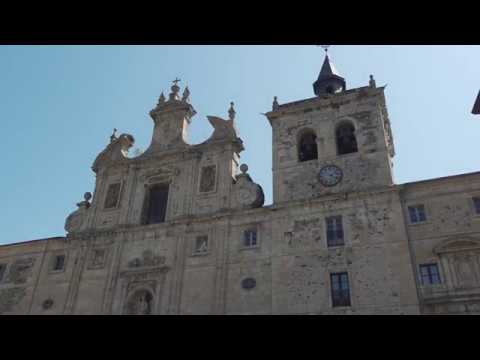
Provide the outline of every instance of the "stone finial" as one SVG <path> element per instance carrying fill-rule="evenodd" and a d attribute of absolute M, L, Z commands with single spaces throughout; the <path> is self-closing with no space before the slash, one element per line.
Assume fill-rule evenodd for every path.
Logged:
<path fill-rule="evenodd" d="M 240 172 L 241 170 L 242 174 L 246 174 L 248 170 L 248 165 L 244 164 L 243 163 L 240 167 Z"/>
<path fill-rule="evenodd" d="M 234 120 L 236 112 L 235 112 L 234 108 L 234 104 L 232 101 L 230 104 L 229 112 L 228 110 L 229 118 L 230 120 Z"/>
<path fill-rule="evenodd" d="M 186 86 L 183 93 L 182 97 L 182 101 L 186 102 L 190 102 L 190 92 L 188 88 L 188 86 Z"/>
<path fill-rule="evenodd" d="M 110 137 L 110 141 L 111 143 L 115 141 L 116 139 L 117 141 L 116 133 L 117 129 L 115 128 L 114 127 L 112 135 Z"/>
<path fill-rule="evenodd" d="M 175 100 L 179 99 L 178 92 L 179 94 L 180 88 L 178 85 L 178 82 L 182 80 L 179 79 L 177 78 L 171 82 L 173 82 L 171 89 L 172 92 L 169 95 L 169 100 Z"/>
<path fill-rule="evenodd" d="M 376 88 L 376 83 L 374 79 L 373 75 L 370 75 L 369 86 L 372 88 Z"/>
<path fill-rule="evenodd" d="M 79 202 L 77 205 L 79 208 L 83 208 L 88 209 L 90 206 L 91 205 L 90 200 L 92 198 L 92 194 L 90 192 L 86 192 L 84 195 L 84 201 Z"/>
<path fill-rule="evenodd" d="M 274 98 L 272 106 L 272 110 L 276 110 L 279 106 L 278 99 L 277 101 L 277 96 L 274 96 Z"/>
<path fill-rule="evenodd" d="M 166 98 L 165 97 L 163 91 L 162 91 L 158 101 L 158 105 L 160 105 L 164 103 L 165 103 Z"/>

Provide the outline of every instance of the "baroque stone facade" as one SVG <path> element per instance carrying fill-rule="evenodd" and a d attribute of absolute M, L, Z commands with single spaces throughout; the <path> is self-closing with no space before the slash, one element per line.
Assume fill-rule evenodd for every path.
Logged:
<path fill-rule="evenodd" d="M 187 87 L 182 95 L 176 79 L 167 100 L 163 94 L 150 114 L 155 124 L 150 147 L 138 157 L 128 157 L 128 151 L 136 141 L 131 134 L 112 135 L 110 143 L 97 157 L 92 167 L 96 180 L 93 196 L 88 192 L 65 222 L 66 236 L 0 246 L 0 314 L 425 314 L 480 313 L 480 172 L 405 184 L 394 184 L 391 164 L 395 153 L 383 87 L 377 87 L 372 76 L 368 86 L 347 90 L 345 81 L 334 68 L 327 55 L 318 79 L 314 84 L 315 97 L 281 105 L 275 97 L 271 111 L 266 114 L 273 131 L 273 204 L 265 207 L 263 190 L 248 173 L 248 166 L 238 163 L 244 147 L 235 126 L 236 114 L 232 102 L 226 119 L 214 116 L 207 117 L 214 129 L 210 138 L 201 144 L 191 145 L 186 142 L 188 127 L 195 113 Z"/>

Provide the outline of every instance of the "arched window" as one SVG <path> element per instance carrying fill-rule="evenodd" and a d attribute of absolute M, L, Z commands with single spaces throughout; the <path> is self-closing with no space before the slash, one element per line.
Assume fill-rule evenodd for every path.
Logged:
<path fill-rule="evenodd" d="M 340 125 L 336 130 L 336 135 L 337 151 L 338 155 L 353 153 L 358 151 L 357 143 L 355 135 L 355 129 L 353 125 L 349 122 Z"/>
<path fill-rule="evenodd" d="M 300 162 L 312 160 L 318 158 L 318 153 L 316 139 L 317 138 L 315 134 L 312 130 L 308 130 L 303 132 L 299 138 L 298 149 L 298 156 Z"/>

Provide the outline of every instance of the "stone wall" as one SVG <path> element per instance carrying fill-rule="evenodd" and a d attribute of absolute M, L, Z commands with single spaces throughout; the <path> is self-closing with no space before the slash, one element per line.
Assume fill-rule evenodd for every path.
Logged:
<path fill-rule="evenodd" d="M 411 243 L 411 251 L 417 274 L 417 282 L 423 311 L 427 313 L 475 313 L 480 314 L 480 215 L 475 213 L 473 197 L 480 196 L 480 173 L 474 173 L 427 181 L 407 184 L 403 188 L 403 204 L 408 233 Z M 420 283 L 419 265 L 430 263 L 437 264 L 440 275 L 441 283 L 432 285 Z M 407 206 L 424 204 L 426 215 L 426 222 L 412 223 L 409 218 Z"/>
<path fill-rule="evenodd" d="M 39 271 L 31 309 L 19 300 L 21 293 L 3 295 L 8 299 L 15 298 L 18 313 L 122 314 L 131 311 L 129 305 L 142 290 L 151 293 L 152 299 L 146 309 L 157 314 L 264 314 L 393 313 L 417 313 L 416 292 L 404 226 L 401 221 L 401 209 L 397 191 L 393 189 L 385 192 L 359 194 L 347 200 L 338 196 L 302 204 L 225 212 L 214 218 L 210 216 L 197 216 L 189 220 L 104 232 L 99 231 L 73 235 L 64 240 L 48 240 L 36 242 L 48 248 L 43 266 Z M 331 308 L 329 273 L 348 270 L 351 286 L 352 306 L 347 308 Z M 326 244 L 325 216 L 340 215 L 344 218 L 346 245 L 329 249 Z M 49 270 L 48 258 L 60 252 L 67 254 L 64 272 L 55 273 Z M 244 248 L 242 235 L 245 229 L 257 229 L 257 247 Z M 199 236 L 208 236 L 208 252 L 201 254 L 194 254 L 195 239 Z M 54 305 L 47 309 L 43 309 L 43 301 L 52 299 Z M 0 250 L 4 252 L 10 247 L 4 246 Z"/>

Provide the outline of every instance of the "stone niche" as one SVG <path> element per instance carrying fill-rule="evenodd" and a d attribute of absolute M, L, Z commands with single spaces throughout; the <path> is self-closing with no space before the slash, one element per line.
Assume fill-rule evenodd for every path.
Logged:
<path fill-rule="evenodd" d="M 439 257 L 441 266 L 442 266 L 447 287 L 459 290 L 463 289 L 465 290 L 478 288 L 480 285 L 480 240 L 470 237 L 464 237 L 460 238 L 455 238 L 447 240 L 434 249 L 434 253 Z"/>
<path fill-rule="evenodd" d="M 122 183 L 119 181 L 112 183 L 108 186 L 105 198 L 104 205 L 104 209 L 112 209 L 117 207 L 120 199 L 121 189 Z"/>
<path fill-rule="evenodd" d="M 166 266 L 155 266 L 146 268 L 135 268 L 124 271 L 119 274 L 119 282 L 117 286 L 116 294 L 115 298 L 118 300 L 114 302 L 113 314 L 140 315 L 145 315 L 158 314 L 162 313 L 161 304 L 161 298 L 165 281 L 165 277 L 170 268 Z"/>
<path fill-rule="evenodd" d="M 215 191 L 216 187 L 216 174 L 217 170 L 216 165 L 210 165 L 206 166 L 202 166 L 200 174 L 199 191 L 201 193 L 210 193 Z"/>

